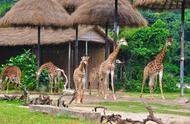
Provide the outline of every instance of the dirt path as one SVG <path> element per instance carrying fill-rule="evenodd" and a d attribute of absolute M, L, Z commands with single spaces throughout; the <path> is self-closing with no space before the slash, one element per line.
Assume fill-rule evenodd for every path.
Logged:
<path fill-rule="evenodd" d="M 167 124 L 190 124 L 190 118 L 185 116 L 172 115 L 168 114 L 156 114 L 154 115 L 158 118 L 161 118 L 164 123 Z M 134 120 L 138 120 L 141 121 L 147 117 L 148 113 L 149 112 L 145 113 L 138 113 L 126 112 L 112 111 L 108 110 L 107 112 L 106 110 L 106 115 L 116 114 L 120 114 L 121 115 L 123 119 L 128 118 L 130 118 Z M 88 111 L 93 111 L 93 108 L 91 107 L 86 107 L 72 106 L 71 108 L 76 110 L 90 112 Z M 100 112 L 103 116 L 104 114 L 102 110 L 98 110 L 98 112 Z M 149 124 L 151 124 L 150 122 Z"/>
<path fill-rule="evenodd" d="M 116 101 L 141 102 L 143 101 L 149 103 L 157 103 L 167 105 L 183 105 L 185 109 L 176 110 L 172 110 L 177 112 L 179 111 L 184 112 L 189 112 L 190 110 L 190 103 L 186 104 L 182 103 L 177 100 L 171 100 L 153 99 L 142 99 L 120 94 L 118 96 L 117 94 L 117 99 Z M 155 116 L 162 119 L 166 124 L 190 124 L 190 117 L 184 116 L 174 115 L 161 113 L 157 114 L 156 112 Z M 148 114 L 148 112 L 146 113 L 135 113 L 129 112 L 111 111 L 109 110 L 105 112 L 108 114 L 118 114 L 122 115 L 123 118 L 131 118 L 135 120 L 142 120 L 146 118 Z M 111 96 L 106 100 L 104 100 L 101 96 L 97 96 L 93 95 L 94 96 L 85 95 L 85 97 L 84 101 L 85 105 L 88 105 L 92 103 L 109 102 L 113 102 L 113 100 Z M 91 107 L 85 107 L 80 105 L 72 104 L 71 108 L 73 109 L 77 109 L 83 111 L 92 111 L 93 108 Z M 68 96 L 68 94 L 63 97 L 67 104 L 68 103 L 72 97 L 72 96 L 71 92 Z M 60 95 L 50 95 L 53 100 L 56 101 Z M 40 95 L 36 94 L 32 94 L 31 97 L 37 97 Z M 103 112 L 100 113 L 103 114 Z"/>

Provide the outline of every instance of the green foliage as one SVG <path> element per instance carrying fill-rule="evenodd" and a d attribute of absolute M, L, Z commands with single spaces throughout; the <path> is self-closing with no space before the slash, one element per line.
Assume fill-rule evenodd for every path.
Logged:
<path fill-rule="evenodd" d="M 21 82 L 23 84 L 29 89 L 31 90 L 35 88 L 36 86 L 36 82 L 35 75 L 37 70 L 36 61 L 36 56 L 29 51 L 31 50 L 24 50 L 26 51 L 22 54 L 15 57 L 11 57 L 7 62 L 7 63 L 1 66 L 1 70 L 8 65 L 11 66 L 17 66 L 21 69 L 22 73 L 22 77 Z"/>
<path fill-rule="evenodd" d="M 126 61 L 125 68 L 123 72 L 123 76 L 122 78 L 118 78 L 118 82 L 120 82 L 124 83 L 124 87 L 129 91 L 138 91 L 138 93 L 141 89 L 142 80 L 143 76 L 143 72 L 144 68 L 149 61 L 153 60 L 156 55 L 160 52 L 162 48 L 165 44 L 167 37 L 171 35 L 171 33 L 167 26 L 168 26 L 166 22 L 165 22 L 160 19 L 158 19 L 155 23 L 150 26 L 138 29 L 134 29 L 131 33 L 130 30 L 124 31 L 126 34 L 125 36 L 122 32 L 121 34 L 123 38 L 124 35 L 128 42 L 129 46 L 126 52 L 127 56 L 125 57 Z M 164 60 L 164 76 L 163 83 L 164 91 L 176 91 L 177 76 L 179 71 L 179 67 L 178 67 L 175 62 L 177 59 L 171 55 L 176 55 L 177 44 L 177 40 L 175 38 L 174 41 L 172 45 L 172 48 L 168 48 L 167 52 L 166 57 Z M 148 84 L 146 82 L 145 91 L 149 93 Z M 158 82 L 156 92 L 159 92 Z M 122 67 L 118 67 L 118 71 L 120 68 Z M 119 86 L 122 83 L 118 83 Z"/>
<path fill-rule="evenodd" d="M 14 4 L 14 2 L 15 4 L 17 0 L 1 0 L 0 3 L 0 17 L 4 15 Z"/>
<path fill-rule="evenodd" d="M 176 84 L 180 82 L 179 77 L 180 68 L 179 70 L 180 50 L 180 43 L 179 45 L 181 28 L 180 13 L 177 11 L 173 12 L 155 13 L 149 11 L 143 12 L 142 13 L 149 22 L 149 26 L 147 27 L 136 29 L 130 29 L 126 27 L 121 29 L 120 28 L 119 38 L 125 37 L 128 42 L 129 46 L 125 52 L 121 52 L 123 57 L 119 59 L 123 59 L 126 61 L 125 65 L 117 65 L 117 88 L 121 88 L 123 87 L 128 91 L 140 91 L 142 82 L 144 66 L 145 67 L 149 61 L 153 60 L 156 55 L 160 52 L 168 36 L 173 36 L 174 41 L 171 47 L 167 51 L 166 56 L 163 62 L 164 66 L 163 85 L 164 91 L 175 92 L 177 91 Z M 190 45 L 190 37 L 189 32 L 190 34 L 190 27 L 187 25 L 190 25 L 190 11 L 188 10 L 186 11 L 185 26 L 185 76 L 184 83 L 190 83 L 190 78 L 188 78 L 190 75 L 189 71 L 190 67 L 188 63 L 190 62 L 190 51 L 189 53 Z M 149 92 L 148 86 L 148 82 L 146 82 L 145 87 L 145 92 Z M 157 87 L 155 91 L 160 92 L 159 88 L 159 84 L 157 82 Z M 110 33 L 112 37 L 112 35 L 114 34 Z"/>

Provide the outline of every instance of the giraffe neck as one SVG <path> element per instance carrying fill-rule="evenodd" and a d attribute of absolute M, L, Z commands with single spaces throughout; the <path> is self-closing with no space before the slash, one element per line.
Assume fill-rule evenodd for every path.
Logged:
<path fill-rule="evenodd" d="M 120 45 L 117 45 L 117 46 L 113 52 L 109 55 L 107 61 L 110 61 L 112 63 L 115 61 L 120 49 Z"/>
<path fill-rule="evenodd" d="M 38 70 L 37 74 L 39 75 L 43 72 L 41 71 L 46 68 L 46 70 L 49 66 L 49 63 L 48 63 L 41 65 L 41 66 Z"/>
<path fill-rule="evenodd" d="M 158 61 L 156 62 L 162 63 L 163 60 L 165 56 L 167 47 L 165 45 L 162 49 L 162 51 L 157 55 L 155 59 Z"/>
<path fill-rule="evenodd" d="M 79 69 L 79 70 L 83 71 L 84 67 L 84 62 L 80 62 Z"/>

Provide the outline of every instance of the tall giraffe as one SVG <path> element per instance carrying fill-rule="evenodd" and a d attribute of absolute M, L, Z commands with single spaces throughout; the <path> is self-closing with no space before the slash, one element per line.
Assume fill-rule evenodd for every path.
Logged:
<path fill-rule="evenodd" d="M 0 78 L 0 83 L 4 82 L 3 81 L 4 76 L 7 83 L 7 91 L 8 93 L 9 85 L 12 81 L 13 82 L 18 86 L 22 83 L 20 82 L 21 78 L 21 71 L 19 67 L 15 66 L 9 66 L 5 67 L 2 71 Z"/>
<path fill-rule="evenodd" d="M 89 56 L 83 56 L 82 58 L 81 56 L 81 61 L 79 66 L 74 70 L 73 78 L 75 87 L 75 93 L 74 93 L 72 98 L 70 102 L 69 103 L 69 104 L 73 103 L 71 102 L 76 99 L 76 102 L 79 103 L 83 103 L 84 90 L 84 86 L 83 86 L 85 79 L 85 73 L 86 75 L 85 69 L 85 65 L 88 65 Z"/>
<path fill-rule="evenodd" d="M 111 84 L 113 93 L 113 97 L 114 101 L 116 99 L 114 89 L 114 75 L 115 65 L 114 61 L 115 61 L 118 54 L 120 50 L 121 45 L 123 45 L 128 46 L 127 41 L 124 38 L 120 39 L 117 43 L 117 47 L 115 49 L 108 57 L 105 61 L 101 63 L 99 70 L 99 83 L 100 83 L 99 85 L 104 96 L 104 99 L 107 99 L 107 94 L 108 96 L 107 92 L 108 88 L 109 74 L 111 74 Z"/>
<path fill-rule="evenodd" d="M 159 76 L 159 82 L 160 88 L 162 99 L 166 99 L 165 98 L 163 94 L 162 86 L 163 70 L 163 64 L 162 62 L 165 56 L 167 47 L 171 46 L 173 41 L 173 39 L 172 38 L 168 38 L 166 41 L 165 45 L 162 49 L 162 50 L 155 58 L 155 59 L 148 63 L 146 67 L 144 68 L 144 72 L 142 86 L 140 98 L 141 97 L 143 96 L 143 92 L 145 81 L 146 81 L 148 77 L 149 79 L 149 85 L 151 97 L 153 98 L 154 84 L 156 82 L 154 82 L 157 77 L 158 74 Z"/>
<path fill-rule="evenodd" d="M 61 72 L 65 78 L 66 82 L 65 80 L 64 89 L 65 91 L 66 89 L 66 87 L 68 83 L 68 79 L 63 69 L 61 69 L 56 66 L 51 62 L 48 62 L 42 65 L 41 66 L 38 70 L 36 75 L 36 79 L 39 80 L 39 77 L 42 72 L 43 69 L 47 69 L 48 73 L 49 81 L 49 92 L 52 93 L 52 87 L 54 84 L 54 87 L 56 87 L 57 82 L 58 84 L 58 92 L 60 92 L 60 86 L 59 82 L 60 83 L 59 79 L 61 75 Z M 54 89 L 54 93 L 56 93 L 56 88 L 55 88 Z M 58 78 L 58 82 L 57 81 Z"/>

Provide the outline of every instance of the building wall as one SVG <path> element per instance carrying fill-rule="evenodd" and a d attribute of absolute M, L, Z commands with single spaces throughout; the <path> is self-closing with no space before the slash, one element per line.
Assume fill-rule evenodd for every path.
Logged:
<path fill-rule="evenodd" d="M 2 47 L 1 45 L 0 50 L 0 65 L 3 64 L 5 64 L 7 60 L 9 60 L 10 57 L 16 56 L 21 54 L 24 53 L 24 48 L 26 50 L 31 49 L 31 51 L 34 46 L 19 46 L 13 47 L 15 46 L 11 47 L 7 46 L 8 47 Z"/>

